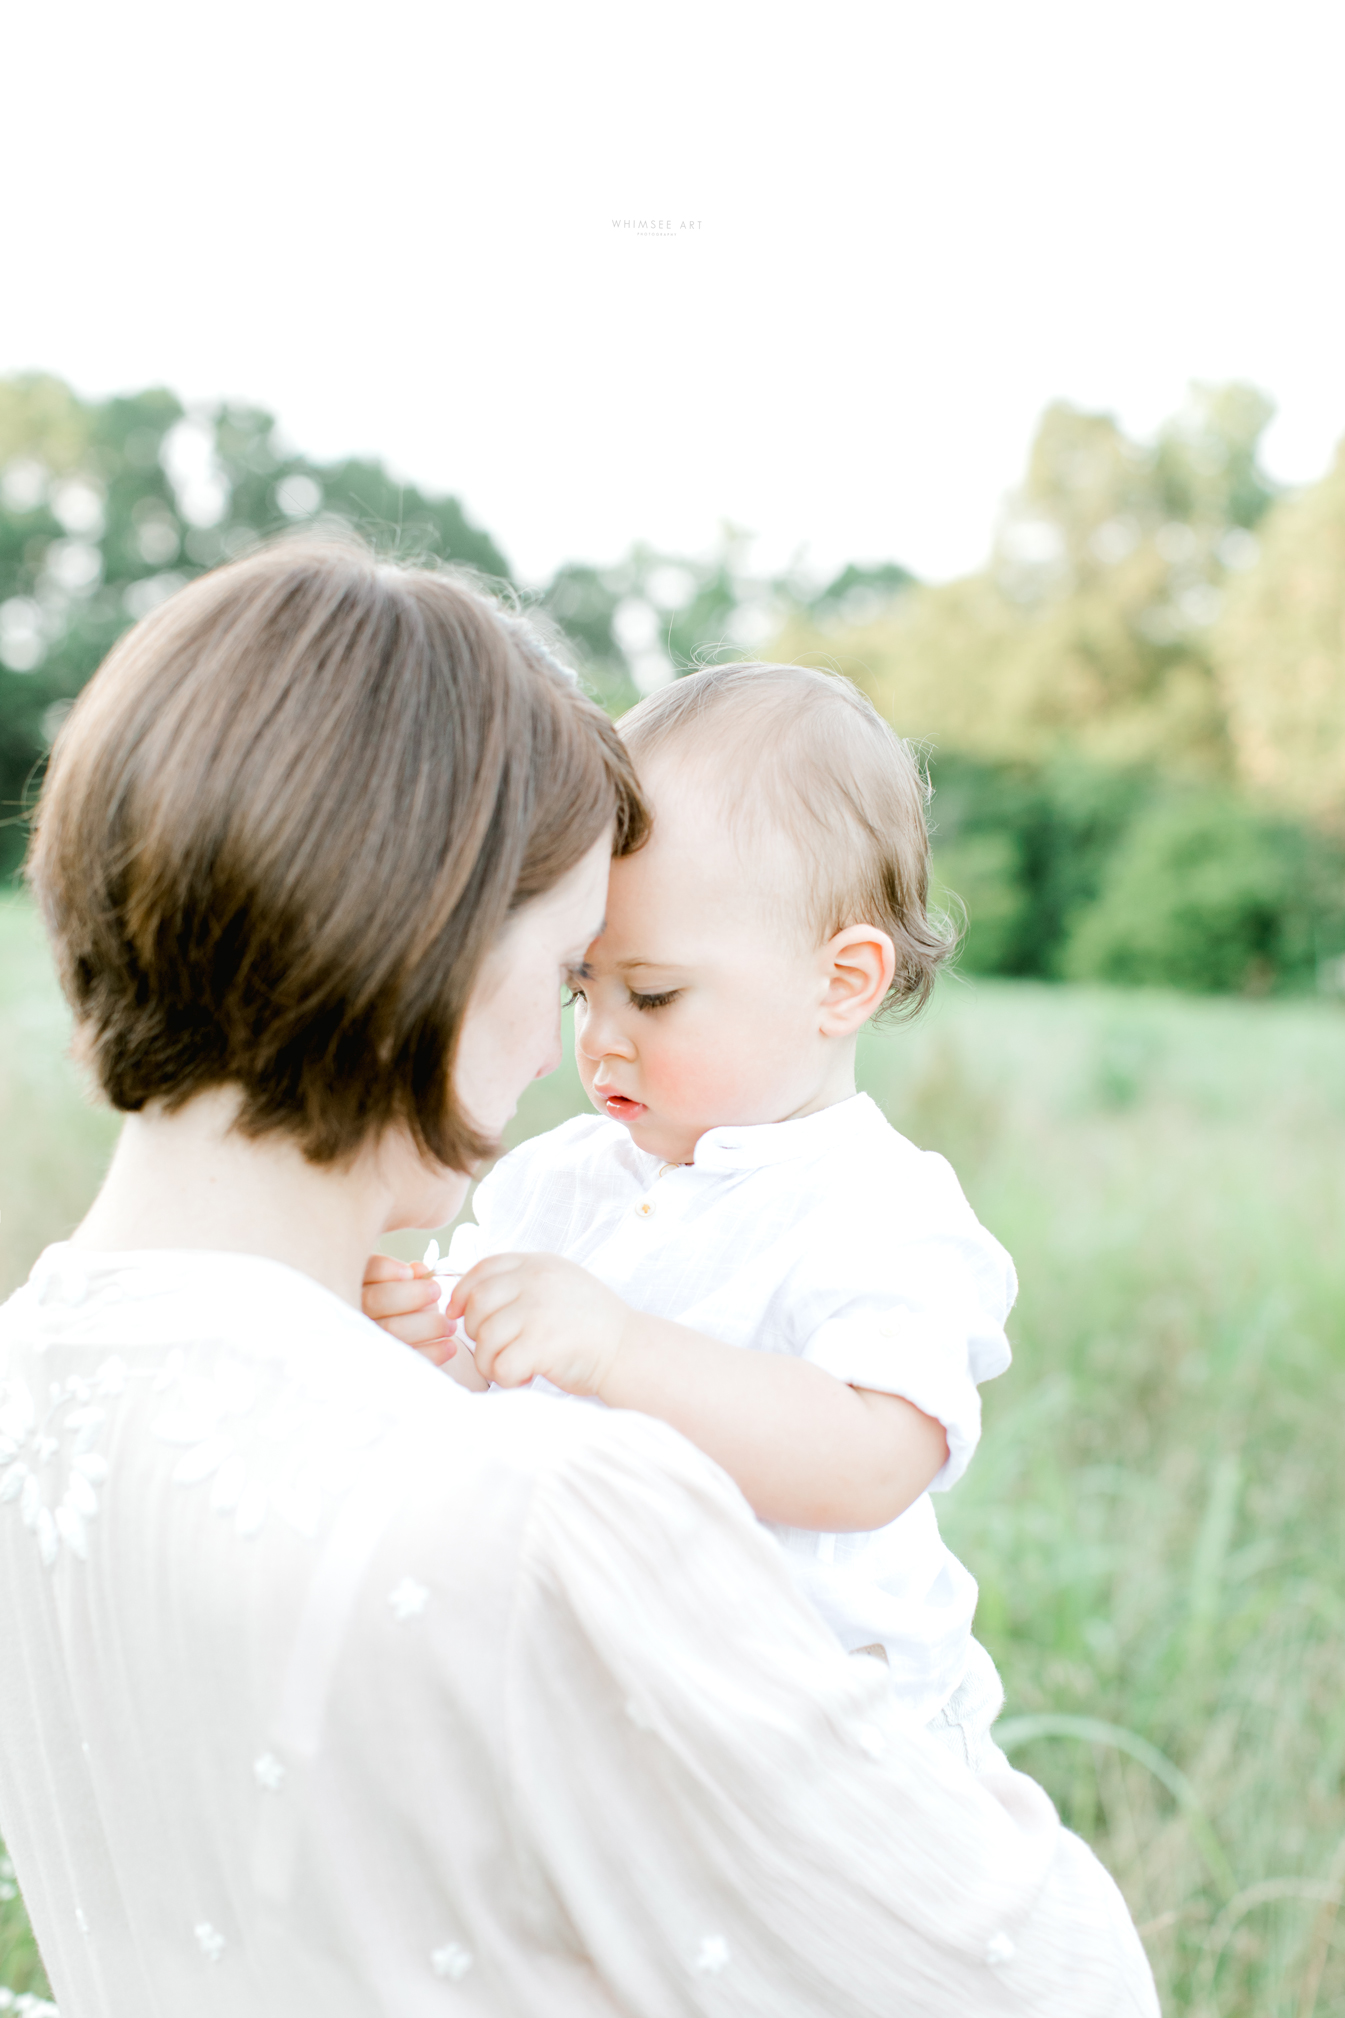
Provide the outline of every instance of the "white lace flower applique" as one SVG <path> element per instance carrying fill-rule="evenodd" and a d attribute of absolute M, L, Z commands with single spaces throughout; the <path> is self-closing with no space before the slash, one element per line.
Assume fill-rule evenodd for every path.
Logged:
<path fill-rule="evenodd" d="M 273 1753 L 267 1751 L 257 1757 L 253 1765 L 253 1775 L 258 1788 L 276 1795 L 282 1789 L 286 1775 L 285 1767 Z"/>
<path fill-rule="evenodd" d="M 430 1962 L 435 1975 L 452 1982 L 459 1982 L 471 1971 L 474 1959 L 470 1951 L 458 1943 L 450 1941 L 430 1952 Z"/>
<path fill-rule="evenodd" d="M 369 1447 L 386 1433 L 387 1421 L 344 1403 L 337 1396 L 314 1391 L 282 1367 L 255 1364 L 224 1353 L 203 1369 L 184 1368 L 150 1428 L 163 1442 L 184 1447 L 171 1476 L 184 1487 L 210 1482 L 210 1507 L 230 1519 L 238 1536 L 256 1534 L 272 1512 L 305 1537 L 317 1535 L 327 1499 L 347 1489 Z"/>
<path fill-rule="evenodd" d="M 108 1412 L 103 1404 L 123 1392 L 126 1376 L 125 1364 L 113 1357 L 90 1379 L 74 1376 L 51 1384 L 42 1402 L 25 1382 L 16 1378 L 0 1386 L 0 1504 L 16 1502 L 21 1523 L 33 1533 L 44 1564 L 53 1567 L 63 1546 L 82 1562 L 89 1557 L 89 1523 L 99 1511 L 98 1493 L 108 1474 L 107 1458 L 96 1448 Z"/>
<path fill-rule="evenodd" d="M 419 1617 L 425 1612 L 430 1594 L 428 1588 L 409 1576 L 403 1576 L 396 1586 L 388 1593 L 387 1601 L 395 1619 L 401 1624 Z"/>
<path fill-rule="evenodd" d="M 227 1945 L 225 1937 L 207 1920 L 195 1924 L 192 1931 L 198 1948 L 207 1961 L 213 1964 L 218 1962 Z"/>
<path fill-rule="evenodd" d="M 730 1964 L 731 1952 L 727 1940 L 720 1934 L 708 1934 L 701 1938 L 694 1964 L 697 1973 L 713 1976 L 721 1974 Z"/>

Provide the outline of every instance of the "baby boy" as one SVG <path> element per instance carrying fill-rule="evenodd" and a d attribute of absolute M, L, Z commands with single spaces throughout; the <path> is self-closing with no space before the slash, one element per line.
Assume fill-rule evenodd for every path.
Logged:
<path fill-rule="evenodd" d="M 475 1347 L 450 1368 L 473 1385 L 534 1383 L 664 1418 L 727 1469 L 787 1553 L 800 1584 L 847 1649 L 887 1660 L 896 1694 L 933 1733 L 981 1770 L 1000 1762 L 988 1730 L 1003 1700 L 992 1662 L 970 1635 L 977 1586 L 941 1540 L 930 1496 L 962 1475 L 980 1434 L 979 1384 L 1010 1363 L 1003 1323 L 1017 1288 L 1009 1257 L 976 1221 L 946 1161 L 910 1145 L 854 1087 L 857 1033 L 881 1010 L 922 1004 L 949 944 L 927 915 L 928 859 L 924 789 L 911 752 L 848 681 L 799 667 L 742 665 L 707 668 L 646 699 L 621 724 L 655 813 L 652 839 L 638 854 L 613 862 L 606 925 L 572 982 L 579 1074 L 596 1111 L 525 1143 L 499 1162 L 475 1194 L 476 1223 L 458 1228 L 447 1265 L 460 1276 L 446 1309 Z M 374 1266 L 365 1307 L 404 1337 L 424 1337 L 397 1319 L 434 1286 L 378 1280 Z"/>

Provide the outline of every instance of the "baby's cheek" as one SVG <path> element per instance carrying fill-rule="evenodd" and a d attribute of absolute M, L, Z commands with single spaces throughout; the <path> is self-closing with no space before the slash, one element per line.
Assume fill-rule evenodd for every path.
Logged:
<path fill-rule="evenodd" d="M 645 1064 L 643 1092 L 649 1105 L 664 1113 L 685 1115 L 712 1126 L 716 1116 L 728 1116 L 739 1104 L 743 1091 L 744 1061 L 731 1053 L 727 1055 L 710 1040 L 700 1047 L 669 1049 Z"/>

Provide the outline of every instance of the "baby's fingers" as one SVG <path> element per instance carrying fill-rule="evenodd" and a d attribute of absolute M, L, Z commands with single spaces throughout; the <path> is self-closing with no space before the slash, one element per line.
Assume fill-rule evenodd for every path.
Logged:
<path fill-rule="evenodd" d="M 498 1348 L 494 1353 L 483 1356 L 479 1345 L 476 1354 L 477 1370 L 498 1386 L 505 1388 L 516 1388 L 526 1384 L 541 1370 L 536 1362 L 536 1355 L 525 1341 L 517 1340 L 511 1344 Z"/>
<path fill-rule="evenodd" d="M 520 1338 L 522 1329 L 515 1308 L 508 1305 L 490 1314 L 474 1309 L 467 1322 L 466 1329 L 473 1346 L 476 1368 L 486 1380 L 503 1384 L 496 1369 L 503 1355 L 516 1345 Z"/>
<path fill-rule="evenodd" d="M 457 1279 L 445 1313 L 451 1322 L 466 1315 L 470 1304 L 475 1309 L 494 1309 L 517 1295 L 520 1257 L 506 1254 L 487 1256 Z"/>

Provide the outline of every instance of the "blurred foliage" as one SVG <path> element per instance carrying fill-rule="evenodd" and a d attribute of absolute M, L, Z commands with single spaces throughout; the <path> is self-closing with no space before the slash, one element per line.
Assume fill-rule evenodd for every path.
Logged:
<path fill-rule="evenodd" d="M 1258 816 L 1230 793 L 1204 792 L 1159 799 L 1136 818 L 1106 862 L 1096 901 L 1079 916 L 1064 946 L 1059 968 L 1068 978 L 1138 985 L 1163 984 L 1210 992 L 1257 992 L 1314 982 L 1327 954 L 1343 944 L 1341 912 L 1345 867 L 1340 851 L 1299 825 Z"/>
<path fill-rule="evenodd" d="M 0 382 L 0 877 L 16 866 L 25 845 L 22 816 L 49 744 L 71 700 L 124 629 L 194 575 L 286 528 L 356 528 L 386 550 L 461 561 L 491 576 L 507 577 L 506 564 L 490 538 L 470 525 L 455 499 L 430 498 L 392 478 L 377 461 L 321 465 L 285 447 L 268 413 L 235 405 L 190 414 L 163 389 L 86 404 L 54 377 L 30 376 Z"/>
<path fill-rule="evenodd" d="M 507 584 L 510 569 L 490 537 L 470 524 L 457 501 L 401 484 L 376 461 L 315 462 L 285 445 L 268 413 L 234 404 L 189 411 L 163 389 L 91 404 L 53 377 L 31 375 L 0 381 L 0 880 L 14 871 L 24 850 L 24 808 L 32 803 L 46 752 L 71 701 L 124 629 L 193 576 L 286 530 L 355 530 L 386 553 L 462 563 Z M 614 712 L 691 665 L 725 652 L 740 657 L 796 610 L 815 620 L 866 615 L 912 578 L 895 564 L 847 568 L 831 582 L 755 581 L 743 569 L 744 538 L 726 528 L 718 553 L 705 560 L 668 557 L 640 544 L 611 568 L 568 565 L 525 600 L 566 633 L 588 684 Z"/>
<path fill-rule="evenodd" d="M 904 592 L 866 622 L 831 622 L 798 606 L 772 644 L 774 655 L 831 666 L 855 679 L 902 732 L 932 749 L 937 877 L 965 905 L 969 925 L 962 963 L 969 971 L 1159 984 L 1216 991 L 1340 985 L 1345 932 L 1345 456 L 1323 483 L 1279 500 L 1258 462 L 1258 442 L 1272 409 L 1252 387 L 1195 387 L 1184 410 L 1147 445 L 1128 440 L 1113 419 L 1057 404 L 1044 416 L 1022 488 L 1009 503 L 989 567 L 961 581 Z"/>
<path fill-rule="evenodd" d="M 1061 950 L 1074 921 L 1096 897 L 1110 853 L 1155 788 L 1151 774 L 1141 769 L 1115 769 L 1079 762 L 995 764 L 950 752 L 937 754 L 929 763 L 934 792 L 932 824 L 936 881 L 945 899 L 955 896 L 965 908 L 968 925 L 959 963 L 968 972 L 1052 978 L 1057 974 Z"/>
<path fill-rule="evenodd" d="M 1240 777 L 1282 803 L 1340 828 L 1345 827 L 1345 449 L 1343 445 L 1332 472 L 1321 482 L 1276 504 L 1261 526 L 1262 553 L 1259 564 L 1236 585 L 1215 635 L 1216 665 Z"/>
<path fill-rule="evenodd" d="M 1249 387 L 1195 388 L 1187 408 L 1147 447 L 1128 440 L 1113 419 L 1058 404 L 1047 410 L 1031 454 L 1026 480 L 1006 510 L 990 565 L 980 574 L 902 596 L 868 622 L 838 628 L 796 617 L 774 646 L 780 655 L 830 664 L 859 681 L 904 733 L 990 761 L 1080 759 L 1209 777 L 1229 774 L 1233 754 L 1210 643 L 1229 577 L 1254 564 L 1259 549 L 1254 532 L 1273 496 L 1255 456 L 1270 406 Z"/>
<path fill-rule="evenodd" d="M 833 578 L 815 581 L 797 568 L 770 577 L 753 574 L 747 567 L 748 540 L 732 527 L 724 527 L 717 550 L 708 557 L 672 557 L 638 542 L 624 559 L 606 569 L 576 564 L 562 566 L 536 600 L 573 642 L 585 680 L 615 714 L 678 675 L 719 659 L 752 656 L 787 622 L 862 621 L 914 583 L 914 577 L 898 564 L 849 565 Z"/>
<path fill-rule="evenodd" d="M 1337 835 L 1265 810 L 1227 786 L 1166 777 L 1149 767 L 1116 768 L 1082 762 L 995 765 L 950 754 L 933 758 L 935 896 L 968 918 L 959 964 L 965 972 L 1176 987 L 1208 992 L 1282 992 L 1334 981 L 1345 940 L 1345 846 Z"/>
<path fill-rule="evenodd" d="M 1257 458 L 1270 404 L 1252 387 L 1195 386 L 1184 409 L 1147 444 L 1129 440 L 1112 418 L 1057 404 L 1047 411 L 986 569 L 961 581 L 925 587 L 894 562 L 848 567 L 826 580 L 799 563 L 773 576 L 752 571 L 748 536 L 726 525 L 712 554 L 675 557 L 638 543 L 612 566 L 569 563 L 520 599 L 561 634 L 587 685 L 614 714 L 698 664 L 761 654 L 829 665 L 857 679 L 899 730 L 931 751 L 937 877 L 970 920 L 962 965 L 978 973 L 1107 979 L 1219 990 L 1303 987 L 1345 972 L 1345 455 L 1323 483 L 1278 499 Z M 123 629 L 194 574 L 285 528 L 354 528 L 385 551 L 459 561 L 508 583 L 504 558 L 451 498 L 425 496 L 371 461 L 321 465 L 286 448 L 267 414 L 233 405 L 189 414 L 164 390 L 88 405 L 51 377 L 0 381 L 0 878 L 16 866 L 43 756 L 70 700 Z"/>

